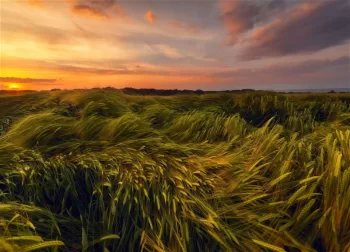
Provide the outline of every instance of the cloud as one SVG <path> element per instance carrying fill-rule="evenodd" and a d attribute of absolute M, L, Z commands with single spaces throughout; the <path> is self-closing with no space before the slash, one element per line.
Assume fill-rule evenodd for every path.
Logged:
<path fill-rule="evenodd" d="M 25 41 L 29 40 L 34 41 L 37 43 L 44 44 L 50 46 L 66 45 L 70 46 L 76 44 L 75 40 L 81 38 L 84 34 L 81 32 L 72 31 L 61 28 L 52 27 L 39 24 L 31 23 L 30 20 L 23 19 L 23 22 L 17 23 L 8 23 L 2 22 L 7 25 L 2 25 L 3 39 L 5 42 L 5 38 L 11 43 L 15 43 L 18 41 Z"/>
<path fill-rule="evenodd" d="M 283 0 L 273 0 L 267 4 L 267 8 L 270 10 L 282 9 L 286 6 L 286 2 Z"/>
<path fill-rule="evenodd" d="M 81 73 L 85 74 L 102 75 L 119 75 L 132 74 L 133 72 L 126 69 L 112 68 L 104 68 L 86 67 L 82 67 L 70 65 L 58 65 L 54 67 L 57 70 L 69 73 L 73 73 L 77 74 Z"/>
<path fill-rule="evenodd" d="M 313 75 L 319 73 L 327 72 L 338 73 L 347 73 L 350 66 L 350 56 L 344 56 L 332 60 L 328 59 L 308 60 L 296 63 L 274 64 L 265 67 L 259 68 L 240 68 L 229 71 L 219 72 L 214 74 L 216 77 L 227 78 L 243 77 L 248 78 L 259 78 L 264 79 L 272 77 L 293 78 L 301 77 L 302 78 L 308 75 Z M 350 81 L 350 77 L 348 73 L 348 81 Z"/>
<path fill-rule="evenodd" d="M 161 62 L 157 62 L 160 64 L 155 64 L 140 60 L 134 61 L 116 59 L 106 60 L 50 60 L 52 61 L 44 60 L 36 60 L 17 58 L 5 58 L 3 62 L 4 65 L 9 68 L 15 67 L 18 69 L 25 69 L 28 71 L 43 72 L 48 73 L 52 76 L 59 77 L 64 76 L 66 82 L 69 75 L 70 76 L 84 80 L 91 78 L 93 76 L 104 78 L 103 76 L 137 76 L 141 75 L 158 76 L 187 76 L 195 74 L 192 70 L 189 70 L 188 66 L 176 65 L 177 62 L 181 63 L 180 59 L 174 59 L 176 67 L 167 65 Z M 18 79 L 7 77 L 3 77 L 4 81 L 0 79 L 0 83 L 5 82 L 9 83 L 14 82 L 21 83 L 33 81 L 36 79 L 30 80 L 18 78 Z M 37 82 L 46 81 L 45 79 L 38 79 Z M 202 75 L 202 70 L 198 72 Z M 61 81 L 58 78 L 57 81 Z M 47 79 L 48 81 L 52 79 Z"/>
<path fill-rule="evenodd" d="M 72 13 L 76 15 L 100 20 L 104 20 L 116 18 L 121 18 L 127 20 L 131 20 L 130 18 L 118 4 L 115 0 L 65 0 L 71 5 L 72 5 L 71 9 Z"/>
<path fill-rule="evenodd" d="M 104 12 L 89 6 L 85 5 L 76 5 L 72 7 L 72 13 L 76 15 L 86 17 L 100 19 L 100 20 L 104 20 L 108 19 L 108 15 Z"/>
<path fill-rule="evenodd" d="M 269 0 L 265 1 L 251 0 L 242 0 L 224 1 L 224 0 L 220 2 L 220 6 L 223 12 L 221 18 L 225 25 L 228 31 L 229 40 L 228 43 L 230 46 L 236 44 L 239 40 L 241 35 L 247 32 L 252 29 L 258 24 L 262 22 L 265 22 L 279 14 L 287 7 L 286 1 L 282 0 Z M 288 6 L 295 4 L 295 1 L 289 1 Z"/>
<path fill-rule="evenodd" d="M 0 77 L 0 83 L 16 83 L 29 84 L 27 83 L 33 84 L 37 84 L 52 83 L 58 81 L 55 79 L 45 79 L 27 78 L 9 77 Z"/>
<path fill-rule="evenodd" d="M 291 1 L 275 0 L 269 1 L 247 0 L 236 0 L 238 1 L 221 2 L 221 7 L 223 11 L 222 19 L 228 31 L 228 45 L 234 45 L 239 44 L 243 49 L 240 57 L 247 60 L 265 57 L 275 57 L 295 54 L 315 52 L 327 48 L 339 45 L 347 42 L 350 38 L 350 2 L 346 0 L 308 1 L 299 0 Z"/>
<path fill-rule="evenodd" d="M 72 5 L 84 5 L 91 6 L 97 8 L 102 8 L 107 9 L 105 8 L 110 8 L 117 5 L 117 1 L 113 0 L 64 0 L 68 3 Z"/>
<path fill-rule="evenodd" d="M 146 15 L 145 13 L 144 17 L 150 24 L 154 24 L 157 18 L 153 11 L 149 10 L 151 11 L 146 12 Z"/>
<path fill-rule="evenodd" d="M 30 6 L 37 8 L 43 8 L 44 6 L 44 4 L 42 0 L 15 0 L 20 3 L 24 3 Z"/>
<path fill-rule="evenodd" d="M 186 32 L 194 34 L 199 34 L 200 32 L 200 28 L 198 26 L 189 24 L 182 24 L 175 22 L 172 22 L 168 23 L 168 25 L 169 27 L 183 32 Z"/>
<path fill-rule="evenodd" d="M 156 50 L 157 50 L 169 58 L 175 58 L 173 59 L 181 58 L 182 56 L 177 50 L 177 49 L 164 44 L 160 44 L 160 45 L 155 46 Z"/>
<path fill-rule="evenodd" d="M 284 74 L 288 75 L 309 74 L 322 71 L 325 70 L 331 70 L 337 67 L 343 67 L 350 68 L 350 57 L 348 56 L 344 56 L 333 60 L 326 59 L 320 60 L 308 60 L 294 64 L 286 64 L 288 65 L 281 64 L 275 65 L 270 68 L 271 73 L 275 72 L 276 70 L 277 74 L 284 75 Z"/>
<path fill-rule="evenodd" d="M 339 0 L 337 1 L 314 2 L 306 3 L 302 3 L 292 9 L 287 15 L 276 20 L 272 23 L 261 27 L 255 30 L 250 37 L 242 54 L 242 59 L 254 59 L 261 58 L 266 56 L 271 57 L 281 56 L 300 53 L 306 53 L 315 52 L 330 47 L 342 44 L 347 43 L 350 38 L 350 3 L 346 0 Z"/>
<path fill-rule="evenodd" d="M 128 66 L 120 66 L 101 68 L 103 67 L 83 67 L 71 65 L 60 65 L 54 66 L 53 70 L 54 69 L 61 72 L 73 74 L 81 74 L 86 77 L 86 75 L 107 76 L 129 75 L 130 76 L 142 75 L 157 76 L 186 76 L 194 74 L 190 72 L 178 71 L 174 71 L 163 69 L 156 67 L 144 65 L 136 65 L 138 64 L 132 65 L 128 64 Z"/>
<path fill-rule="evenodd" d="M 229 44 L 235 44 L 241 34 L 253 28 L 257 17 L 260 12 L 260 10 L 257 5 L 250 1 L 235 1 L 231 2 L 222 2 L 222 7 L 224 11 L 222 18 L 227 29 L 229 33 Z"/>
<path fill-rule="evenodd" d="M 283 89 L 287 88 L 291 89 L 318 88 L 316 89 L 334 87 L 341 88 L 349 87 L 350 81 L 350 75 L 348 70 L 350 66 L 350 56 L 345 56 L 334 59 L 329 59 L 307 60 L 299 62 L 277 64 L 277 63 L 257 68 L 248 67 L 232 69 L 233 70 L 218 71 L 214 73 L 207 73 L 219 82 L 225 82 L 228 83 L 220 88 L 229 89 L 233 87 L 262 89 L 266 88 Z"/>

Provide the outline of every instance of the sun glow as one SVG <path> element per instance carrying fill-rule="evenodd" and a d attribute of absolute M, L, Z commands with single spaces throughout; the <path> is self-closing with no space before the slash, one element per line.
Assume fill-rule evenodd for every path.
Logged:
<path fill-rule="evenodd" d="M 20 89 L 20 85 L 16 84 L 12 84 L 8 85 L 8 88 L 12 90 L 15 90 Z"/>

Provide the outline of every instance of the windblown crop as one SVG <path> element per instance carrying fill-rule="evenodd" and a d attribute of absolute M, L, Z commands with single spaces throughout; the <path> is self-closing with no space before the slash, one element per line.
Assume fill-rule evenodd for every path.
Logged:
<path fill-rule="evenodd" d="M 0 119 L 8 119 L 12 122 L 0 135 L 0 251 L 243 251 L 350 251 L 350 95 L 288 95 L 269 93 L 184 95 L 168 97 L 127 95 L 117 90 L 96 90 L 40 92 L 16 96 L 0 96 Z"/>

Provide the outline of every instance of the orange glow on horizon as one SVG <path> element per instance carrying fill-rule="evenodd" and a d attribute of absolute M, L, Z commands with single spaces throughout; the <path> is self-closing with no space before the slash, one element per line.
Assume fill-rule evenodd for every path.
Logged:
<path fill-rule="evenodd" d="M 13 83 L 14 84 L 9 84 L 8 87 L 8 89 L 14 90 L 18 90 L 22 88 L 21 87 L 19 84 Z"/>

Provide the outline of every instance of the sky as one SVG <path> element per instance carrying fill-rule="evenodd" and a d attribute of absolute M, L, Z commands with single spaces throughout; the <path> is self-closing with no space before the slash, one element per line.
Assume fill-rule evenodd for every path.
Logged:
<path fill-rule="evenodd" d="M 139 88 L 224 90 L 248 88 L 281 90 L 295 89 L 350 88 L 350 1 L 346 0 L 0 0 L 0 50 L 1 54 L 0 69 L 0 89 L 25 89 L 46 90 L 55 88 L 64 89 L 104 87 L 108 86 L 118 88 L 130 87 Z"/>

